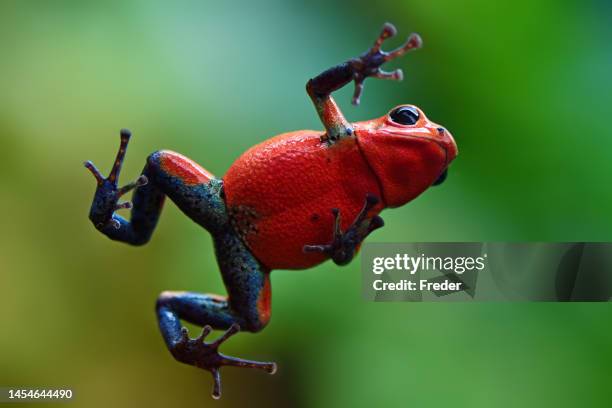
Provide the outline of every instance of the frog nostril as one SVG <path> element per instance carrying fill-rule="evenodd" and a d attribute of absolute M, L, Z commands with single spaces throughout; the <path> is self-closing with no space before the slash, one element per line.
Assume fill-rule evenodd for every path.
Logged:
<path fill-rule="evenodd" d="M 437 130 L 439 134 L 439 135 L 443 135 L 445 131 L 445 129 L 441 127 L 438 127 Z"/>

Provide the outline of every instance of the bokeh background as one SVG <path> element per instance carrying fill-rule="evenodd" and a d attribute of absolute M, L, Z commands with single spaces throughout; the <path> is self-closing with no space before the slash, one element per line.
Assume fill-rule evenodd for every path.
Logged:
<path fill-rule="evenodd" d="M 224 346 L 224 352 L 250 358 L 275 360 L 281 365 L 277 376 L 229 368 L 223 370 L 224 398 L 217 403 L 210 398 L 210 374 L 172 361 L 159 334 L 153 309 L 158 292 L 168 289 L 224 293 L 209 236 L 168 203 L 152 242 L 141 249 L 115 243 L 100 235 L 86 219 L 95 183 L 81 162 L 90 158 L 106 173 L 116 152 L 119 127 L 134 131 L 121 181 L 136 178 L 148 154 L 163 147 L 184 153 L 220 176 L 246 148 L 284 130 L 321 127 L 303 87 L 309 77 L 368 48 L 385 20 L 395 23 L 401 35 L 386 47 L 398 45 L 412 31 L 422 34 L 425 48 L 387 66 L 404 68 L 406 78 L 402 83 L 368 80 L 360 108 L 350 106 L 350 88 L 335 95 L 351 121 L 381 116 L 398 103 L 413 102 L 453 133 L 461 150 L 446 183 L 401 209 L 385 212 L 387 226 L 373 235 L 370 241 L 609 241 L 612 237 L 612 179 L 610 118 L 612 97 L 612 7 L 605 1 L 324 1 L 295 2 L 139 1 L 4 1 L 0 2 L 0 226 L 0 384 L 8 386 L 66 386 L 74 389 L 78 407 L 185 406 L 393 406 L 546 407 L 609 406 L 612 399 L 612 307 L 608 304 L 501 303 L 497 304 L 367 303 L 360 298 L 359 259 L 343 269 L 328 263 L 309 271 L 273 272 L 273 320 L 263 333 L 238 335 Z"/>

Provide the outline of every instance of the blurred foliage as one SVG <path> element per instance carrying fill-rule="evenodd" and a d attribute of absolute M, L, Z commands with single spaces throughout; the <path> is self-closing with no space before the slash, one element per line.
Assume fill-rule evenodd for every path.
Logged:
<path fill-rule="evenodd" d="M 612 357 L 609 304 L 371 304 L 360 301 L 359 260 L 342 269 L 329 264 L 304 272 L 274 272 L 274 319 L 262 334 L 236 336 L 223 351 L 250 358 L 278 360 L 281 368 L 276 376 L 228 368 L 224 372 L 224 399 L 211 401 L 209 374 L 173 362 L 158 332 L 153 307 L 157 294 L 166 288 L 223 293 L 209 237 L 171 205 L 167 205 L 152 243 L 140 249 L 114 243 L 99 235 L 86 218 L 95 184 L 80 162 L 88 158 L 107 171 L 114 157 L 120 126 L 135 132 L 123 173 L 124 182 L 136 177 L 148 153 L 163 147 L 184 153 L 220 176 L 244 149 L 278 132 L 321 127 L 303 88 L 306 80 L 332 65 L 360 53 L 370 45 L 384 21 L 395 22 L 402 37 L 415 30 L 424 38 L 425 48 L 387 66 L 405 68 L 406 80 L 400 83 L 368 80 L 361 107 L 349 105 L 350 88 L 338 92 L 337 99 L 351 121 L 381 116 L 398 103 L 413 102 L 454 134 L 461 150 L 444 186 L 429 191 L 407 207 L 384 213 L 387 224 L 371 241 L 503 240 L 610 241 L 612 223 L 609 112 L 612 100 L 611 7 L 605 1 L 408 1 L 294 2 L 112 1 L 5 1 L 0 2 L 0 149 L 0 209 L 5 216 L 0 237 L 0 269 L 2 328 L 0 339 L 0 385 L 71 386 L 76 392 L 75 406 L 360 406 L 410 404 L 414 406 L 609 406 Z"/>

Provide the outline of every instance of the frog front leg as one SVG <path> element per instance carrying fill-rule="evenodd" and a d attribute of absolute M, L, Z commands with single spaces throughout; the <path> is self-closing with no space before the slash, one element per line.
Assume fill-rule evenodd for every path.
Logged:
<path fill-rule="evenodd" d="M 333 143 L 339 139 L 353 134 L 352 126 L 348 122 L 331 96 L 331 93 L 343 87 L 351 81 L 355 81 L 355 89 L 352 101 L 355 105 L 359 104 L 364 82 L 367 77 L 398 80 L 403 79 L 402 71 L 398 69 L 392 72 L 385 72 L 379 68 L 384 63 L 400 56 L 412 49 L 420 48 L 423 43 L 417 34 L 411 34 L 404 45 L 390 52 L 381 51 L 381 44 L 387 39 L 394 36 L 397 31 L 391 23 L 385 23 L 379 36 L 372 47 L 360 56 L 349 60 L 325 71 L 307 82 L 306 89 L 326 130 L 323 140 Z"/>
<path fill-rule="evenodd" d="M 122 188 L 118 188 L 118 180 L 131 133 L 127 130 L 122 130 L 120 147 L 109 176 L 105 178 L 90 161 L 84 164 L 96 178 L 97 186 L 90 212 L 90 219 L 96 228 L 111 239 L 135 245 L 142 245 L 149 240 L 157 223 L 166 196 L 170 198 L 186 215 L 209 231 L 213 237 L 218 262 L 228 293 L 228 297 L 185 292 L 163 292 L 158 299 L 156 309 L 160 329 L 167 346 L 171 353 L 178 361 L 205 369 L 212 373 L 214 380 L 213 397 L 219 398 L 221 394 L 220 366 L 231 366 L 255 368 L 272 373 L 277 369 L 275 363 L 246 360 L 222 355 L 217 349 L 223 342 L 240 330 L 256 332 L 264 328 L 270 319 L 271 295 L 269 271 L 258 262 L 235 233 L 228 217 L 223 196 L 223 182 L 186 157 L 172 151 L 159 151 L 149 155 L 141 176 L 136 181 Z M 181 325 L 181 319 L 204 327 L 201 335 L 195 339 L 189 339 L 186 328 Z M 220 337 L 211 343 L 203 341 L 212 329 L 228 330 Z M 117 203 L 120 197 L 135 187 L 133 204 Z M 116 214 L 116 209 L 131 208 L 131 216 L 128 220 Z"/>
<path fill-rule="evenodd" d="M 341 215 L 339 209 L 333 207 L 332 212 L 334 216 L 333 235 L 331 243 L 315 245 L 305 245 L 303 249 L 306 252 L 318 252 L 323 253 L 330 257 L 337 265 L 346 265 L 351 261 L 359 248 L 363 240 L 373 231 L 384 226 L 384 220 L 378 215 L 368 218 L 368 212 L 378 204 L 380 200 L 372 194 L 367 194 L 364 205 L 354 221 L 346 231 L 342 231 L 340 227 L 341 223 Z"/>

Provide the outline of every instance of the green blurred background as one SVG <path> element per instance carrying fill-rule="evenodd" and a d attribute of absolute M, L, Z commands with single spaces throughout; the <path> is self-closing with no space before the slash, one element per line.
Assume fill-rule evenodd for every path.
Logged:
<path fill-rule="evenodd" d="M 309 77 L 368 48 L 385 20 L 395 23 L 401 35 L 386 47 L 398 45 L 412 30 L 421 34 L 425 47 L 385 68 L 403 67 L 407 79 L 400 83 L 368 80 L 360 108 L 350 106 L 351 87 L 336 95 L 349 120 L 377 118 L 399 103 L 415 103 L 454 134 L 461 151 L 444 186 L 431 190 L 406 207 L 384 213 L 388 226 L 373 235 L 369 241 L 608 241 L 612 236 L 612 180 L 610 119 L 612 96 L 612 9 L 608 1 L 409 1 L 293 2 L 111 1 L 0 1 L 0 209 L 4 215 L 0 237 L 1 330 L 0 343 L 0 386 L 66 386 L 74 389 L 78 407 L 185 406 L 394 406 L 544 407 L 609 406 L 612 399 L 611 304 L 525 304 L 365 303 L 360 298 L 359 259 L 342 269 L 328 263 L 310 271 L 273 273 L 273 320 L 263 333 L 238 335 L 224 346 L 224 352 L 250 358 L 276 360 L 281 368 L 276 376 L 230 368 L 223 370 L 224 395 L 220 403 L 210 399 L 210 374 L 174 362 L 162 343 L 153 310 L 157 293 L 167 289 L 224 293 L 209 237 L 169 203 L 151 244 L 137 249 L 109 241 L 95 230 L 86 219 L 95 184 L 81 162 L 89 158 L 107 173 L 117 148 L 119 127 L 135 132 L 121 180 L 134 180 L 149 153 L 163 147 L 184 153 L 217 175 L 223 175 L 234 159 L 250 146 L 282 131 L 321 127 L 303 87 Z"/>

